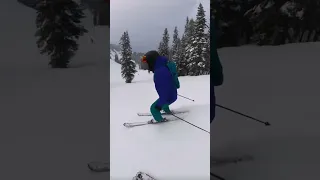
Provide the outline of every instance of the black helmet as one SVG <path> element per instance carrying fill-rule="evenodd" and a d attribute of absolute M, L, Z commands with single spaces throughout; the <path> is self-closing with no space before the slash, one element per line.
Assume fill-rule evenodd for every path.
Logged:
<path fill-rule="evenodd" d="M 156 59 L 160 56 L 158 52 L 154 50 L 147 52 L 142 58 L 142 62 L 143 62 L 148 64 L 148 68 L 150 72 L 151 71 L 153 72 L 154 70 L 154 66 Z"/>

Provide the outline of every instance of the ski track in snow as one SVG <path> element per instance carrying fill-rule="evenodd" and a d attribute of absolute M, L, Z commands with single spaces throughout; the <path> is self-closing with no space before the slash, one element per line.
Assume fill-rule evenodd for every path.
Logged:
<path fill-rule="evenodd" d="M 225 48 L 218 50 L 224 69 L 225 81 L 223 86 L 216 88 L 217 103 L 272 123 L 268 127 L 222 109 L 218 108 L 215 122 L 211 126 L 211 152 L 213 157 L 223 157 L 249 155 L 254 157 L 253 161 L 212 168 L 212 172 L 222 176 L 229 180 L 273 180 L 288 179 L 292 180 L 311 179 L 319 179 L 320 154 L 319 107 L 320 98 L 319 94 L 320 90 L 319 81 L 320 73 L 319 69 L 320 43 L 306 43 L 302 44 L 291 44 L 273 47 L 263 47 L 245 46 L 238 48 Z"/>
<path fill-rule="evenodd" d="M 180 120 L 154 125 L 149 125 L 127 129 L 122 124 L 126 122 L 137 122 L 150 120 L 153 117 L 141 117 L 137 116 L 137 112 L 149 112 L 150 106 L 158 97 L 154 87 L 153 78 L 153 74 L 146 71 L 139 71 L 133 83 L 127 85 L 121 77 L 120 70 L 120 65 L 112 61 L 110 62 L 111 70 L 111 111 L 111 121 L 110 125 L 111 145 L 110 153 L 111 163 L 111 179 L 130 179 L 139 171 L 143 171 L 148 173 L 158 179 L 168 180 L 181 179 L 210 179 L 210 143 L 210 134 L 201 130 Z M 175 103 L 171 105 L 171 109 L 187 109 L 191 111 L 186 114 L 179 114 L 178 116 L 208 131 L 209 131 L 209 76 L 200 76 L 196 77 L 180 77 L 181 89 L 177 91 L 183 95 L 196 100 L 193 102 L 180 97 Z"/>
<path fill-rule="evenodd" d="M 107 180 L 110 173 L 93 174 L 87 167 L 88 162 L 98 160 L 109 161 L 109 123 L 108 119 L 109 99 L 109 75 L 107 70 L 109 57 L 108 53 L 109 49 L 108 28 L 98 28 L 93 32 L 90 20 L 86 18 L 84 23 L 90 32 L 79 40 L 80 47 L 71 65 L 76 68 L 66 69 L 48 69 L 48 57 L 40 55 L 36 45 L 36 40 L 34 36 L 36 11 L 21 4 L 16 1 L 2 0 L 0 4 L 0 16 L 2 24 L 0 43 L 1 47 L 0 72 L 0 148 L 0 179 L 7 180 L 29 179 L 38 180 Z M 94 45 L 89 41 L 89 34 L 99 40 Z"/>

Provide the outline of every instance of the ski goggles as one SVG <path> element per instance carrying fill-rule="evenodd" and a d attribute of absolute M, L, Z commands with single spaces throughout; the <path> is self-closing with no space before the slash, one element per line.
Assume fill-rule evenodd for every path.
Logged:
<path fill-rule="evenodd" d="M 141 60 L 143 63 L 147 63 L 147 59 L 146 56 L 143 56 Z"/>

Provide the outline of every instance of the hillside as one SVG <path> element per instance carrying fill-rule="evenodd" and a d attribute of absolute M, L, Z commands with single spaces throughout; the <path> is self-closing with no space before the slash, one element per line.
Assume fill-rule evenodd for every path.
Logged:
<path fill-rule="evenodd" d="M 120 51 L 121 49 L 119 45 L 111 44 L 110 45 L 110 60 L 114 61 L 120 64 L 121 64 L 120 61 L 115 61 L 115 56 L 117 55 L 119 59 L 120 60 L 121 56 L 121 52 Z M 145 53 L 133 52 L 132 57 L 133 59 L 136 63 L 138 68 L 140 68 L 141 62 L 141 58 L 144 54 Z"/>
<path fill-rule="evenodd" d="M 120 46 L 118 45 L 110 44 L 110 60 L 115 62 L 119 64 L 121 64 L 120 60 L 122 56 L 121 55 L 120 50 Z M 116 60 L 116 56 L 118 56 L 118 61 Z"/>

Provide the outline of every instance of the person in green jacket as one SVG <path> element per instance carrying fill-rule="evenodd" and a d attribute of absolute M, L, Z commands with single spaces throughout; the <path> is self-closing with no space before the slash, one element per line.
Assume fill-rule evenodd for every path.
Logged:
<path fill-rule="evenodd" d="M 210 38 L 211 43 L 210 47 L 211 47 L 210 51 L 211 55 L 211 67 L 210 72 L 211 70 L 210 77 L 210 122 L 211 124 L 215 117 L 215 110 L 216 102 L 214 86 L 219 86 L 223 84 L 223 79 L 224 81 L 223 74 L 223 69 L 218 55 L 216 41 L 216 31 L 214 22 L 214 18 L 210 18 L 212 19 L 210 23 L 211 24 L 210 33 L 211 34 Z"/>

